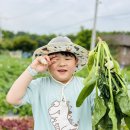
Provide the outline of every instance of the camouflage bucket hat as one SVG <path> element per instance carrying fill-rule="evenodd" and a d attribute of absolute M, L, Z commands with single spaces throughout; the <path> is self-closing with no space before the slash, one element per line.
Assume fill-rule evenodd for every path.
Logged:
<path fill-rule="evenodd" d="M 76 71 L 78 71 L 82 69 L 87 63 L 88 55 L 88 51 L 84 48 L 78 45 L 73 43 L 68 37 L 59 36 L 57 37 L 52 39 L 48 44 L 37 49 L 35 51 L 33 54 L 33 55 L 32 59 L 34 60 L 37 56 L 46 55 L 50 54 L 51 53 L 63 51 L 67 52 L 71 52 L 72 53 L 77 57 L 78 61 L 78 65 L 75 67 L 77 67 Z"/>

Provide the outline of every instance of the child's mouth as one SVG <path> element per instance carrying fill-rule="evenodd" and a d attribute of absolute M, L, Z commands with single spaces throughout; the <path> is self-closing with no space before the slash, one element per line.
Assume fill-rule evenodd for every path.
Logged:
<path fill-rule="evenodd" d="M 63 69 L 59 70 L 57 71 L 59 72 L 67 72 L 67 70 Z"/>

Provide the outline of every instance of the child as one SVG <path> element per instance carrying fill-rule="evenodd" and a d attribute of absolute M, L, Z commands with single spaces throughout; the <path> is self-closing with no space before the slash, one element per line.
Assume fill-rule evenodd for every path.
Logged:
<path fill-rule="evenodd" d="M 87 98 L 81 107 L 77 108 L 76 103 L 78 96 L 84 86 L 83 83 L 83 78 L 78 77 L 74 76 L 75 72 L 80 70 L 86 65 L 87 61 L 88 51 L 84 48 L 71 42 L 70 38 L 59 36 L 54 38 L 46 45 L 37 49 L 33 55 L 33 61 L 14 83 L 8 93 L 6 98 L 9 103 L 15 105 L 19 106 L 23 105 L 27 103 L 31 104 L 34 120 L 34 130 L 92 130 L 92 125 L 91 108 L 93 99 L 92 98 L 92 94 Z M 42 73 L 46 71 L 50 72 L 48 77 L 43 77 L 33 80 L 33 77 L 38 73 Z"/>

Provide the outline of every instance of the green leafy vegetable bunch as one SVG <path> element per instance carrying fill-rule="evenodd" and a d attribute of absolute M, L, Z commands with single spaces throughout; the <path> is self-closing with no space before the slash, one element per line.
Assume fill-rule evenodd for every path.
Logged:
<path fill-rule="evenodd" d="M 105 130 L 120 130 L 121 125 L 121 121 L 124 120 L 126 125 L 130 130 L 130 99 L 128 95 L 127 84 L 119 66 L 118 62 L 114 59 L 110 53 L 109 47 L 105 41 L 102 41 L 99 37 L 99 41 L 96 47 L 91 51 L 90 50 L 87 67 L 89 71 L 89 75 L 85 78 L 84 83 L 85 86 L 79 95 L 76 103 L 77 107 L 81 106 L 85 99 L 90 95 L 94 88 L 95 88 L 96 92 L 96 96 L 94 101 L 93 122 L 94 127 L 96 130 L 100 127 L 99 126 L 103 128 Z"/>

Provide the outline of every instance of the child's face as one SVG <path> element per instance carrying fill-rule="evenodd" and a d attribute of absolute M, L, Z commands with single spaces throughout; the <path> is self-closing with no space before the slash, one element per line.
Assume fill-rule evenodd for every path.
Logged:
<path fill-rule="evenodd" d="M 59 54 L 53 54 L 56 56 L 54 57 L 51 59 L 50 59 L 52 63 L 49 67 L 48 66 L 49 71 L 54 78 L 59 81 L 63 83 L 67 83 L 65 82 L 69 81 L 76 69 L 76 67 L 78 60 L 74 58 L 76 57 L 61 55 L 63 54 L 57 53 Z"/>

